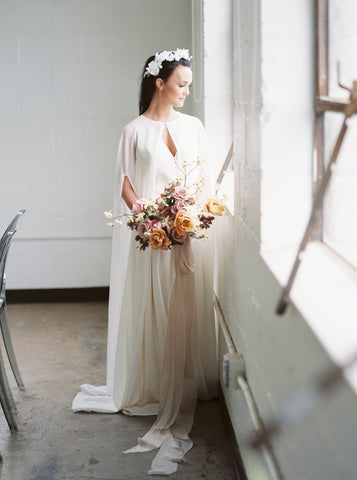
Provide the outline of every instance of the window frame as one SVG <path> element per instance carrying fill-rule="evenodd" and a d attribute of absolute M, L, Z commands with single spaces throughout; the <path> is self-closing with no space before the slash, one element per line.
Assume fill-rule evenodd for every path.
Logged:
<path fill-rule="evenodd" d="M 329 95 L 329 55 L 330 45 L 329 38 L 330 34 L 329 19 L 330 4 L 329 0 L 316 0 L 315 7 L 315 29 L 316 33 L 315 46 L 315 100 L 314 104 L 315 116 L 313 179 L 313 190 L 315 195 L 325 171 L 326 159 L 326 147 L 325 128 L 326 124 L 325 113 L 330 112 L 343 112 L 346 102 L 342 100 L 333 99 Z M 356 272 L 357 269 L 343 254 L 332 247 L 324 238 L 323 209 L 323 205 L 316 215 L 315 229 L 313 233 L 314 238 L 318 240 L 350 268 Z"/>

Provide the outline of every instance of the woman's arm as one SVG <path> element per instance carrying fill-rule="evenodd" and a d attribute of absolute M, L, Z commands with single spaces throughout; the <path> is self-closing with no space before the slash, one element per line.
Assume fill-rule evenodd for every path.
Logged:
<path fill-rule="evenodd" d="M 126 203 L 130 210 L 133 206 L 136 202 L 138 198 L 134 191 L 134 190 L 127 176 L 126 175 L 123 182 L 122 193 L 122 197 Z"/>

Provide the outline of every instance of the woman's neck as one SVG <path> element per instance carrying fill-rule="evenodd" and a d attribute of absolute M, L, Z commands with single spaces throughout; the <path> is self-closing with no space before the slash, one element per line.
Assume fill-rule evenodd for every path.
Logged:
<path fill-rule="evenodd" d="M 149 107 L 144 113 L 144 116 L 156 121 L 162 122 L 166 122 L 174 120 L 178 117 L 178 113 L 171 105 L 167 106 L 156 104 L 152 102 Z"/>

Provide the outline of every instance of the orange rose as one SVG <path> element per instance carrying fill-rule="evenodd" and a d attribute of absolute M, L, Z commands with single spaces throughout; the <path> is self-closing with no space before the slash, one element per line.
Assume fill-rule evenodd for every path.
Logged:
<path fill-rule="evenodd" d="M 165 231 L 161 229 L 154 228 L 149 238 L 149 245 L 155 250 L 168 250 L 168 246 L 169 244 L 170 246 L 171 242 L 167 237 Z"/>
<path fill-rule="evenodd" d="M 222 216 L 222 214 L 224 210 L 224 205 L 217 199 L 218 198 L 214 196 L 212 197 L 211 197 L 206 205 L 206 207 L 209 213 L 213 214 L 215 216 Z"/>
<path fill-rule="evenodd" d="M 192 216 L 187 212 L 183 210 L 180 210 L 176 215 L 174 222 L 174 225 L 176 229 L 178 235 L 184 235 L 185 233 L 193 231 L 194 227 L 194 222 Z"/>

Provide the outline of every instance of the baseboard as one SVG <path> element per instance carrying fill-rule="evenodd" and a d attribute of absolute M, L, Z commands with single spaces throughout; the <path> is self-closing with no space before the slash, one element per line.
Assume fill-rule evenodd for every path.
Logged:
<path fill-rule="evenodd" d="M 236 475 L 238 480 L 248 480 L 248 478 L 244 466 L 240 451 L 228 411 L 222 390 L 219 387 L 219 407 L 223 426 L 228 442 L 230 453 L 233 463 Z"/>
<path fill-rule="evenodd" d="M 40 289 L 18 290 L 6 290 L 6 297 L 7 303 L 54 303 L 77 302 L 108 301 L 109 295 L 109 287 L 94 287 L 90 288 L 81 288 L 59 289 Z"/>

